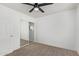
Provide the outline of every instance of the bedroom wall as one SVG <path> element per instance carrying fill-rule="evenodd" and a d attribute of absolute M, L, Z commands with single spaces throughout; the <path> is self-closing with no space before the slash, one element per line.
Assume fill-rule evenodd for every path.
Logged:
<path fill-rule="evenodd" d="M 77 38 L 76 44 L 76 48 L 79 55 L 79 4 L 77 7 L 77 13 L 76 17 L 77 15 L 76 24 L 76 40 Z"/>
<path fill-rule="evenodd" d="M 32 18 L 30 18 L 30 17 L 26 15 L 21 13 L 9 8 L 2 5 L 0 5 L 0 55 L 4 55 L 9 53 L 19 48 L 20 48 L 20 24 L 21 20 L 26 20 L 31 19 L 29 20 L 30 22 Z"/>
<path fill-rule="evenodd" d="M 76 9 L 68 9 L 70 10 L 66 10 L 56 13 L 53 14 L 48 16 L 38 18 L 36 25 L 36 37 L 35 41 L 41 43 L 50 45 L 59 47 L 72 50 L 76 50 L 75 45 L 76 47 L 76 43 L 75 34 L 76 36 L 75 29 L 75 25 L 76 21 L 75 23 L 76 15 Z"/>
<path fill-rule="evenodd" d="M 20 34 L 21 39 L 25 40 L 29 40 L 29 26 L 28 22 L 22 21 L 21 22 L 20 26 L 21 24 L 20 29 L 21 29 L 20 32 L 21 36 Z"/>

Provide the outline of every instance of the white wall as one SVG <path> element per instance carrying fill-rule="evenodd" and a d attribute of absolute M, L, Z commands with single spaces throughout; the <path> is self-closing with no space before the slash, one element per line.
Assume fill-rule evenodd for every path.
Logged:
<path fill-rule="evenodd" d="M 77 7 L 77 13 L 76 17 L 77 15 L 76 26 L 76 40 L 77 38 L 76 44 L 76 48 L 79 55 L 79 4 Z"/>
<path fill-rule="evenodd" d="M 36 35 L 36 40 L 34 41 L 39 42 L 45 44 L 46 44 L 59 47 L 68 49 L 72 50 L 76 50 L 75 47 L 76 42 L 75 35 L 75 25 L 76 13 L 76 9 L 69 9 L 71 10 L 66 10 L 56 13 L 53 14 L 45 17 L 38 18 L 38 20 L 36 24 L 36 31 L 37 29 L 36 33 L 37 37 Z"/>
<path fill-rule="evenodd" d="M 0 5 L 0 55 L 4 55 L 9 53 L 19 48 L 20 48 L 20 24 L 21 20 L 26 20 L 31 19 L 33 19 L 28 16 L 21 13 L 15 11 L 11 9 L 4 6 Z M 32 20 L 30 20 L 30 21 L 31 21 Z"/>
<path fill-rule="evenodd" d="M 29 40 L 29 26 L 28 22 L 22 21 L 21 22 L 20 28 L 21 28 L 20 32 L 21 36 L 20 34 L 21 37 L 21 39 L 28 40 Z"/>

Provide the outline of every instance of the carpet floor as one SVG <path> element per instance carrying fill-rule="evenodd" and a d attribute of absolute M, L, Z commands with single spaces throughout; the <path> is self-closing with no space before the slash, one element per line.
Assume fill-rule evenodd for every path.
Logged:
<path fill-rule="evenodd" d="M 12 53 L 5 55 L 8 56 L 78 56 L 77 52 L 65 49 L 52 46 L 50 46 L 38 43 L 31 43 L 30 45 L 26 46 L 23 47 L 19 49 L 14 51 Z"/>
<path fill-rule="evenodd" d="M 23 45 L 29 44 L 29 42 L 25 40 L 21 39 L 20 40 L 20 47 L 25 46 Z"/>

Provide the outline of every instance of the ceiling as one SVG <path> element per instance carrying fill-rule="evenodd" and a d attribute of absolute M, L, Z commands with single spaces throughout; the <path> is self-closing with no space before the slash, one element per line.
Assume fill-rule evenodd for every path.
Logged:
<path fill-rule="evenodd" d="M 0 3 L 0 4 L 13 9 L 17 11 L 21 12 L 34 18 L 44 17 L 42 16 L 50 15 L 54 13 L 62 11 L 68 9 L 75 8 L 77 4 L 78 3 L 54 3 L 54 4 L 41 7 L 45 12 L 46 13 L 43 13 L 39 11 L 34 11 L 31 13 L 29 13 L 29 10 L 32 9 L 32 6 L 27 5 L 20 3 Z"/>

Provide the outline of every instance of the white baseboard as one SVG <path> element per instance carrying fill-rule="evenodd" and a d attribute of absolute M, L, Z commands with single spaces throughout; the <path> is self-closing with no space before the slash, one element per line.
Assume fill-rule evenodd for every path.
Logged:
<path fill-rule="evenodd" d="M 53 46 L 66 49 L 74 51 L 77 51 L 74 49 L 67 48 L 63 46 L 58 42 L 50 43 L 51 42 L 39 41 L 33 41 L 35 42 L 47 45 L 52 46 Z"/>
<path fill-rule="evenodd" d="M 78 56 L 79 54 L 79 50 L 77 50 Z"/>

